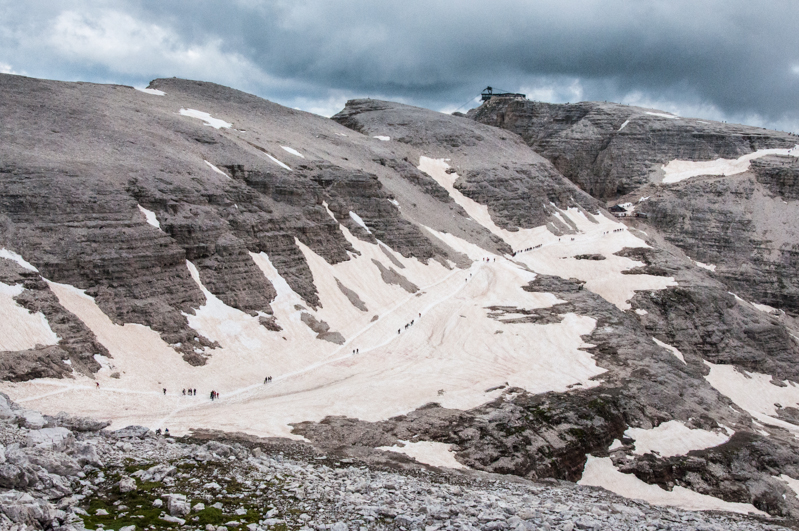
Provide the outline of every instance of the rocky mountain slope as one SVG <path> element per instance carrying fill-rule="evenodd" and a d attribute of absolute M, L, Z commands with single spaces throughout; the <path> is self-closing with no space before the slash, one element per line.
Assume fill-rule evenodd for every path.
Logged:
<path fill-rule="evenodd" d="M 145 91 L 121 86 L 64 83 L 0 75 L 0 188 L 0 390 L 25 407 L 59 419 L 75 415 L 111 421 L 111 431 L 139 424 L 128 452 L 156 451 L 146 429 L 168 428 L 176 435 L 238 432 L 260 437 L 303 439 L 302 450 L 370 463 L 391 456 L 436 466 L 598 486 L 659 505 L 799 519 L 798 489 L 799 331 L 793 318 L 745 301 L 756 289 L 773 290 L 770 280 L 733 292 L 725 276 L 710 271 L 651 218 L 615 218 L 603 208 L 604 196 L 572 182 L 568 168 L 518 134 L 469 119 L 379 100 L 353 100 L 331 120 L 294 110 L 215 84 L 173 79 L 154 80 Z M 792 169 L 763 156 L 750 164 L 763 174 L 757 189 L 793 201 Z M 524 527 L 529 518 L 494 525 L 463 509 L 471 526 Z M 708 223 L 722 223 L 723 194 L 719 191 L 718 208 L 707 212 Z M 547 521 L 554 530 L 580 527 L 571 517 Z M 428 521 L 379 522 L 387 528 L 434 525 Z M 178 446 L 168 461 L 181 464 L 194 449 Z M 260 512 L 239 525 L 275 526 Z M 672 231 L 687 240 L 698 236 L 686 226 Z M 101 482 L 100 498 L 112 496 L 113 485 Z M 240 472 L 250 482 L 264 470 Z M 741 262 L 739 267 L 761 267 L 755 259 Z M 639 205 L 666 204 L 654 196 Z M 706 181 L 689 177 L 676 186 Z M 288 529 L 306 525 L 291 517 Z"/>
<path fill-rule="evenodd" d="M 520 134 L 533 149 L 551 161 L 566 176 L 597 199 L 608 201 L 607 205 L 633 203 L 635 212 L 647 215 L 641 230 L 656 234 L 683 250 L 691 258 L 707 266 L 735 293 L 754 302 L 777 308 L 795 317 L 799 311 L 799 278 L 797 274 L 797 209 L 795 185 L 799 169 L 799 136 L 758 128 L 676 116 L 661 111 L 607 103 L 590 102 L 562 105 L 496 98 L 469 112 L 469 116 L 478 122 L 501 127 Z"/>

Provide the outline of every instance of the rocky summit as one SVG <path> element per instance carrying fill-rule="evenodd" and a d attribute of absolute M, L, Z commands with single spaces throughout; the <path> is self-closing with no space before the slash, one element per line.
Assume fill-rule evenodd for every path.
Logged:
<path fill-rule="evenodd" d="M 576 530 L 591 529 L 779 529 L 799 526 L 799 307 L 796 266 L 799 148 L 793 135 L 608 103 L 546 104 L 515 98 L 492 98 L 467 114 L 449 115 L 382 100 L 355 99 L 331 119 L 288 108 L 220 85 L 172 78 L 155 80 L 147 88 L 48 81 L 1 74 L 0 84 L 0 529 L 248 529 L 449 529 Z"/>

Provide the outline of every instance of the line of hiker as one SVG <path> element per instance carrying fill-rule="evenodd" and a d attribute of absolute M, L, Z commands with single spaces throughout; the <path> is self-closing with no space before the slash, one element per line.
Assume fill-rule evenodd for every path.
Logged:
<path fill-rule="evenodd" d="M 529 247 L 518 251 L 514 251 L 511 255 L 515 257 L 518 254 L 520 254 L 524 252 L 528 252 L 535 249 L 541 248 L 544 244 L 542 243 L 535 246 Z"/>
<path fill-rule="evenodd" d="M 163 433 L 165 437 L 169 437 L 170 435 L 168 428 L 165 428 Z M 159 436 L 161 435 L 162 431 L 159 427 L 157 430 L 156 428 L 155 434 Z"/>
<path fill-rule="evenodd" d="M 195 389 L 189 388 L 187 393 L 187 389 L 183 389 L 182 392 L 183 396 L 185 396 L 188 394 L 190 396 L 196 396 L 197 390 Z"/>
<path fill-rule="evenodd" d="M 415 320 L 411 320 L 410 322 L 404 325 L 404 329 L 406 330 L 411 326 L 414 324 Z M 402 330 L 403 329 L 398 329 L 398 335 L 401 334 Z M 420 318 L 421 317 L 421 313 L 419 313 Z"/>
<path fill-rule="evenodd" d="M 266 376 L 264 380 L 264 384 L 266 384 L 272 381 L 272 376 Z"/>
<path fill-rule="evenodd" d="M 359 349 L 357 348 L 355 349 L 353 349 L 352 352 L 353 355 L 359 353 Z"/>
<path fill-rule="evenodd" d="M 219 398 L 219 393 L 215 391 L 212 390 L 210 393 L 210 397 L 212 401 Z"/>

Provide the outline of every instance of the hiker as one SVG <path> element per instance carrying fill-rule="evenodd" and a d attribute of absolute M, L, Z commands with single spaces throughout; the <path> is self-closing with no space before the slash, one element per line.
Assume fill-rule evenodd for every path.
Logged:
<path fill-rule="evenodd" d="M 182 391 L 182 395 L 185 396 L 186 396 L 186 391 L 185 387 Z"/>
<path fill-rule="evenodd" d="M 166 395 L 166 388 L 163 388 L 163 394 Z"/>
<path fill-rule="evenodd" d="M 162 432 L 160 428 L 159 428 L 155 431 L 156 435 L 160 436 Z"/>
<path fill-rule="evenodd" d="M 165 428 L 164 432 L 164 436 L 169 437 L 170 435 L 168 428 Z"/>
<path fill-rule="evenodd" d="M 268 380 L 268 377 L 265 377 L 264 380 L 264 384 L 266 384 Z"/>
<path fill-rule="evenodd" d="M 193 395 L 196 396 L 197 392 L 196 388 L 194 388 L 193 391 Z"/>
<path fill-rule="evenodd" d="M 210 399 L 213 401 L 215 397 L 214 394 L 215 394 L 214 391 L 211 391 L 210 394 Z"/>
<path fill-rule="evenodd" d="M 99 382 L 96 382 L 96 388 L 99 389 L 100 387 L 100 386 Z"/>

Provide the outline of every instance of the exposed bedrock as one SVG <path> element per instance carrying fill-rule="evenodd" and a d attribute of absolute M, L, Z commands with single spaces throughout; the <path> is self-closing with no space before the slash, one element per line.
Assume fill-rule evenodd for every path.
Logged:
<path fill-rule="evenodd" d="M 660 190 L 636 209 L 649 214 L 646 224 L 656 229 L 669 242 L 684 250 L 691 258 L 715 268 L 713 275 L 739 296 L 751 301 L 776 307 L 794 315 L 799 315 L 799 220 L 796 214 L 799 204 L 794 198 L 796 191 L 794 183 L 799 173 L 799 164 L 794 157 L 787 165 L 784 157 L 768 157 L 754 162 L 750 172 L 728 177 L 709 177 L 692 179 Z"/>
<path fill-rule="evenodd" d="M 689 160 L 712 160 L 718 158 L 734 158 L 764 148 L 787 148 L 796 145 L 796 139 L 785 133 L 753 127 L 677 117 L 655 110 L 612 103 L 584 102 L 573 104 L 551 104 L 517 99 L 509 100 L 494 98 L 467 114 L 473 120 L 517 133 L 538 153 L 549 159 L 560 172 L 594 197 L 606 200 L 615 199 L 648 184 L 661 165 L 674 159 Z"/>
<path fill-rule="evenodd" d="M 566 179 L 547 160 L 530 150 L 517 135 L 469 121 L 463 118 L 397 103 L 366 99 L 348 101 L 345 108 L 331 119 L 367 135 L 384 135 L 410 147 L 407 152 L 418 160 L 419 155 L 445 159 L 459 176 L 454 186 L 467 197 L 487 206 L 493 220 L 499 226 L 506 229 L 531 228 L 544 225 L 556 210 L 553 206 L 563 209 L 578 205 L 593 212 L 598 210 L 597 202 Z M 414 173 L 406 168 L 403 172 L 407 177 Z M 429 186 L 426 180 L 419 179 L 420 185 Z"/>

